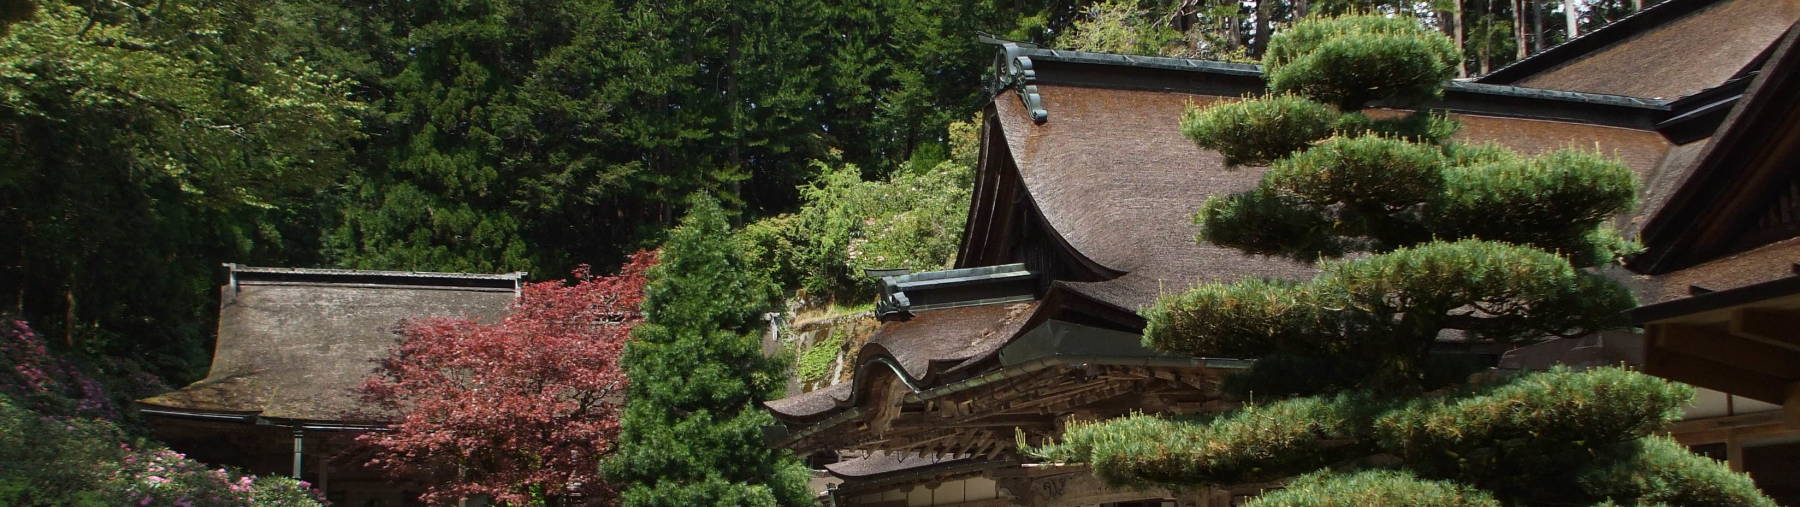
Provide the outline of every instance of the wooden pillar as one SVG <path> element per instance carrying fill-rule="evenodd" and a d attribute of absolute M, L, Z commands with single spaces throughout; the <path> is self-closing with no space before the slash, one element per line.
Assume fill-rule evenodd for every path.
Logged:
<path fill-rule="evenodd" d="M 1791 428 L 1800 428 L 1800 382 L 1790 382 L 1786 388 L 1785 397 L 1782 410 L 1784 415 L 1785 424 Z"/>
<path fill-rule="evenodd" d="M 298 480 L 302 478 L 303 468 L 303 458 L 304 436 L 302 429 L 295 427 L 293 431 L 292 475 L 294 479 Z"/>
<path fill-rule="evenodd" d="M 315 458 L 318 464 L 318 490 L 322 493 L 328 495 L 330 461 L 325 453 L 320 452 L 318 456 Z"/>
<path fill-rule="evenodd" d="M 1726 441 L 1726 450 L 1728 465 L 1732 471 L 1740 473 L 1744 471 L 1744 460 L 1742 442 L 1736 429 L 1730 429 Z"/>

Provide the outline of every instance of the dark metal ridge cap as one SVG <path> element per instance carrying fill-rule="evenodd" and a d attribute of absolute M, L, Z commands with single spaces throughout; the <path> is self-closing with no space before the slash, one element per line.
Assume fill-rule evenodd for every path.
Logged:
<path fill-rule="evenodd" d="M 1163 57 L 1139 56 L 1030 48 L 1019 48 L 1020 53 L 1037 61 L 1116 66 L 1262 78 L 1262 71 L 1260 65 Z M 1462 93 L 1632 108 L 1658 112 L 1668 111 L 1670 101 L 1625 96 L 1554 90 L 1463 81 L 1450 81 L 1446 86 L 1446 92 Z M 1036 77 L 1037 82 L 1054 83 L 1058 80 L 1054 73 L 1040 73 Z"/>
<path fill-rule="evenodd" d="M 230 282 L 234 287 L 242 282 L 300 282 L 342 284 L 374 284 L 490 288 L 517 290 L 527 276 L 526 272 L 491 274 L 407 271 L 361 270 L 321 268 L 257 267 L 226 263 Z"/>
<path fill-rule="evenodd" d="M 1252 77 L 1259 77 L 1263 74 L 1260 65 L 1252 64 L 1166 57 L 1145 56 L 1034 48 L 1020 48 L 1019 54 L 1043 61 L 1093 64 L 1210 73 Z M 1046 77 L 1039 75 L 1038 80 L 1043 81 Z"/>
<path fill-rule="evenodd" d="M 1667 0 L 1645 8 L 1599 28 L 1556 45 L 1478 77 L 1474 80 L 1483 83 L 1502 84 L 1514 82 L 1553 68 L 1631 38 L 1642 32 L 1653 29 L 1717 3 L 1720 0 Z"/>
<path fill-rule="evenodd" d="M 1465 93 L 1591 104 L 1643 109 L 1660 112 L 1669 110 L 1669 101 L 1626 96 L 1566 91 L 1493 84 L 1465 81 L 1452 81 L 1446 85 L 1446 92 L 1461 92 Z"/>
<path fill-rule="evenodd" d="M 1667 319 L 1752 303 L 1764 300 L 1800 294 L 1800 265 L 1796 265 L 1796 275 L 1758 283 L 1732 289 L 1722 290 L 1670 301 L 1637 307 L 1626 312 L 1633 323 L 1641 325 Z"/>

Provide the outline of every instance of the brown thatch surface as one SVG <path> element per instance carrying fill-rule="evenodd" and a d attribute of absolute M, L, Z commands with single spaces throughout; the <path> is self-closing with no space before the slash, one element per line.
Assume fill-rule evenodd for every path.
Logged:
<path fill-rule="evenodd" d="M 970 461 L 966 456 L 945 455 L 927 456 L 914 453 L 891 453 L 878 451 L 862 457 L 825 465 L 826 469 L 834 475 L 846 479 L 860 479 L 911 471 L 944 464 Z"/>
<path fill-rule="evenodd" d="M 884 323 L 857 353 L 854 365 L 865 365 L 882 357 L 899 364 L 908 376 L 926 385 L 938 384 L 937 374 L 959 363 L 997 353 L 999 348 L 1015 336 L 1037 307 L 1036 302 L 986 305 L 921 311 L 908 320 Z M 811 418 L 840 407 L 849 400 L 854 380 L 794 396 L 765 402 L 766 406 L 782 418 Z"/>
<path fill-rule="evenodd" d="M 1732 0 L 1723 2 L 1515 83 L 1527 87 L 1668 99 L 1682 97 L 1722 83 L 1741 70 L 1800 18 L 1800 0 Z"/>
<path fill-rule="evenodd" d="M 1015 98 L 1005 94 L 995 100 L 996 113 L 1031 199 L 1049 223 L 1077 252 L 1104 266 L 1127 274 L 1108 281 L 1065 284 L 1077 292 L 1132 312 L 1153 302 L 1159 294 L 1182 290 L 1196 283 L 1254 278 L 1296 279 L 1311 276 L 1312 266 L 1282 258 L 1254 255 L 1210 244 L 1195 244 L 1192 214 L 1206 197 L 1253 189 L 1265 169 L 1261 167 L 1226 167 L 1219 153 L 1201 149 L 1179 133 L 1178 120 L 1188 104 L 1203 105 L 1221 98 L 1179 93 L 1040 85 L 1051 120 L 1035 125 Z M 1472 142 L 1496 142 L 1529 154 L 1573 146 L 1613 154 L 1644 175 L 1653 172 L 1669 145 L 1657 133 L 1614 127 L 1529 119 L 1458 115 L 1465 126 L 1458 138 Z"/>
<path fill-rule="evenodd" d="M 1800 236 L 1680 270 L 1660 275 L 1630 275 L 1627 283 L 1635 289 L 1641 306 L 1685 298 L 1691 296 L 1690 287 L 1713 291 L 1732 289 L 1794 275 L 1795 264 L 1800 263 Z"/>
<path fill-rule="evenodd" d="M 421 277 L 413 284 L 363 284 L 352 274 L 318 274 L 314 280 L 298 282 L 240 280 L 235 289 L 229 285 L 222 288 L 219 330 L 212 366 L 206 378 L 176 391 L 140 400 L 145 406 L 182 411 L 256 414 L 269 418 L 314 421 L 356 421 L 359 405 L 353 392 L 400 339 L 395 331 L 405 320 L 435 316 L 468 317 L 491 322 L 504 313 L 516 295 L 512 288 L 450 287 L 434 284 L 433 278 Z M 322 277 L 340 277 L 340 283 L 315 280 Z"/>
<path fill-rule="evenodd" d="M 1638 210 L 1621 226 L 1624 232 L 1635 235 L 1643 228 L 1649 216 L 1667 204 L 1670 198 L 1687 179 L 1710 144 L 1711 139 L 1707 138 L 1681 145 L 1671 147 L 1655 168 L 1643 175 Z"/>
<path fill-rule="evenodd" d="M 1307 264 L 1276 257 L 1251 255 L 1220 246 L 1195 244 L 1191 214 L 1209 196 L 1253 189 L 1265 169 L 1258 167 L 1227 168 L 1218 153 L 1202 150 L 1180 134 L 1178 122 L 1188 103 L 1202 105 L 1220 99 L 1202 95 L 1044 85 L 1039 89 L 1052 116 L 1048 123 L 1033 124 L 1019 102 L 1009 94 L 995 98 L 996 113 L 1030 198 L 1052 228 L 1080 254 L 1110 269 L 1130 273 L 1121 283 L 1131 283 L 1131 289 L 1095 290 L 1094 297 L 1132 311 L 1153 301 L 1155 286 L 1178 291 L 1196 282 L 1259 277 L 1294 279 L 1308 277 L 1313 270 Z"/>

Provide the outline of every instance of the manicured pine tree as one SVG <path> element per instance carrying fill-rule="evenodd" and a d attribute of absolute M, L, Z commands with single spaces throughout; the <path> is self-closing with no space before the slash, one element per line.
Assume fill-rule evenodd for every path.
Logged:
<path fill-rule="evenodd" d="M 752 269 L 717 202 L 700 197 L 663 247 L 659 265 L 652 269 L 642 309 L 646 320 L 636 328 L 621 360 L 630 381 L 617 454 L 604 467 L 606 479 L 622 488 L 625 505 L 803 505 L 812 501 L 806 486 L 807 472 L 791 452 L 765 445 L 760 429 L 775 421 L 758 403 L 779 394 L 785 380 L 783 360 L 763 356 L 758 335 L 761 313 L 772 308 L 779 294 L 774 284 Z"/>
<path fill-rule="evenodd" d="M 1619 368 L 1506 374 L 1432 355 L 1442 336 L 1489 343 L 1527 343 L 1549 336 L 1574 336 L 1626 325 L 1620 313 L 1635 304 L 1626 289 L 1594 272 L 1636 248 L 1605 225 L 1635 204 L 1635 175 L 1620 161 L 1568 148 L 1528 157 L 1494 145 L 1469 146 L 1448 140 L 1457 124 L 1444 115 L 1425 112 L 1374 120 L 1360 110 L 1373 103 L 1413 108 L 1440 95 L 1460 56 L 1449 39 L 1406 19 L 1357 16 L 1303 21 L 1273 39 L 1263 62 L 1271 95 L 1189 111 L 1182 129 L 1201 146 L 1221 152 L 1230 163 L 1270 165 L 1256 190 L 1207 200 L 1195 218 L 1203 240 L 1252 252 L 1321 260 L 1317 277 L 1301 282 L 1252 280 L 1198 285 L 1146 309 L 1145 343 L 1161 350 L 1197 355 L 1259 358 L 1253 369 L 1228 380 L 1227 388 L 1254 402 L 1235 412 L 1199 419 L 1138 416 L 1072 427 L 1059 442 L 1025 450 L 1052 461 L 1090 464 L 1098 477 L 1112 484 L 1184 487 L 1284 480 L 1290 489 L 1262 496 L 1253 505 L 1434 505 L 1571 504 L 1774 505 L 1745 477 L 1660 435 L 1691 400 L 1693 389 Z"/>

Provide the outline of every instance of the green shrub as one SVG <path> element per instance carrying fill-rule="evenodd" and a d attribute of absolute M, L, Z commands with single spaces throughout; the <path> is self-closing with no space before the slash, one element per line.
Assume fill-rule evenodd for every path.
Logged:
<path fill-rule="evenodd" d="M 797 355 L 795 366 L 796 375 L 804 382 L 810 383 L 825 379 L 830 373 L 832 365 L 843 350 L 846 341 L 844 333 L 840 328 L 833 327 L 827 339 L 801 349 Z"/>
<path fill-rule="evenodd" d="M 1365 470 L 1351 473 L 1318 472 L 1301 476 L 1289 481 L 1285 489 L 1262 495 L 1244 504 L 1245 507 L 1348 507 L 1381 506 L 1455 507 L 1498 507 L 1502 505 L 1492 495 L 1468 486 L 1445 481 L 1424 480 L 1403 471 L 1387 470 Z"/>
<path fill-rule="evenodd" d="M 1589 496 L 1646 504 L 1771 507 L 1776 504 L 1759 491 L 1749 476 L 1731 471 L 1725 464 L 1691 452 L 1683 445 L 1665 436 L 1653 436 L 1618 445 L 1609 453 L 1613 459 L 1583 471 L 1578 476 L 1578 482 Z"/>
<path fill-rule="evenodd" d="M 1442 184 L 1443 157 L 1435 147 L 1367 134 L 1354 137 L 1336 137 L 1273 163 L 1262 183 L 1264 187 L 1276 189 L 1319 205 L 1344 204 L 1352 208 L 1386 212 L 1425 202 L 1440 191 Z"/>
<path fill-rule="evenodd" d="M 1394 117 L 1375 119 L 1360 111 L 1352 111 L 1340 116 L 1333 128 L 1339 135 L 1348 136 L 1372 134 L 1384 137 L 1400 139 L 1412 142 L 1436 145 L 1446 145 L 1461 128 L 1461 122 L 1443 112 L 1418 111 Z"/>
<path fill-rule="evenodd" d="M 1444 172 L 1445 190 L 1434 197 L 1425 213 L 1431 219 L 1433 231 L 1442 238 L 1478 237 L 1527 244 L 1581 258 L 1589 252 L 1619 248 L 1611 239 L 1595 235 L 1595 228 L 1635 205 L 1637 181 L 1635 173 L 1621 161 L 1589 152 L 1564 148 L 1531 158 L 1497 157 L 1493 162 L 1451 167 Z"/>
<path fill-rule="evenodd" d="M 1219 101 L 1202 108 L 1189 107 L 1184 114 L 1180 124 L 1182 133 L 1201 147 L 1219 151 L 1230 165 L 1259 165 L 1299 150 L 1330 135 L 1338 114 L 1327 105 L 1295 95 L 1276 95 L 1238 101 Z"/>
<path fill-rule="evenodd" d="M 1358 110 L 1374 100 L 1386 99 L 1409 105 L 1436 98 L 1441 95 L 1443 83 L 1452 78 L 1461 55 L 1453 40 L 1409 18 L 1364 15 L 1344 17 L 1304 19 L 1272 37 L 1263 60 L 1265 75 L 1274 93 L 1295 93 L 1333 104 L 1345 110 Z"/>

